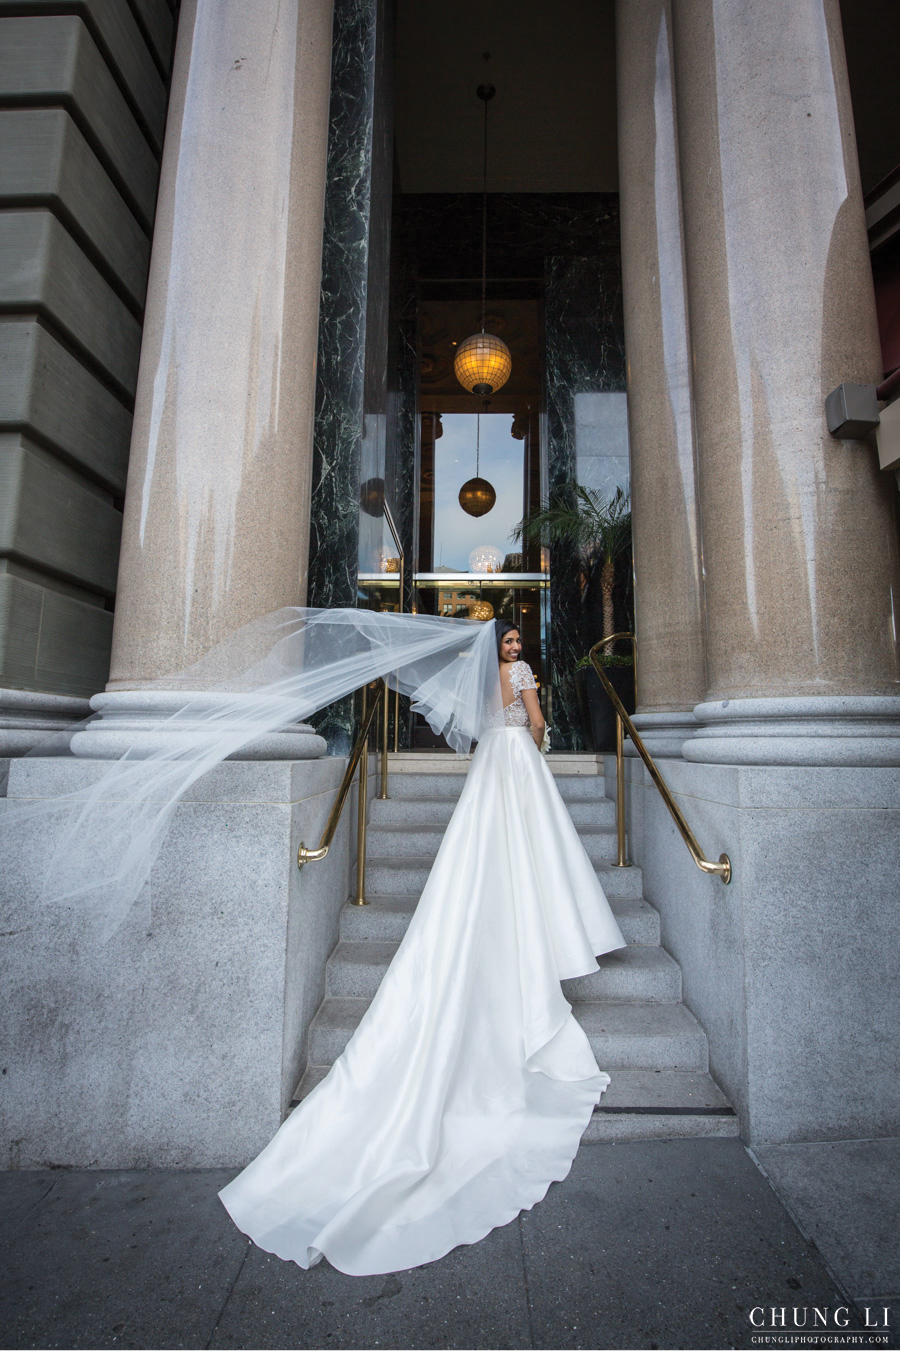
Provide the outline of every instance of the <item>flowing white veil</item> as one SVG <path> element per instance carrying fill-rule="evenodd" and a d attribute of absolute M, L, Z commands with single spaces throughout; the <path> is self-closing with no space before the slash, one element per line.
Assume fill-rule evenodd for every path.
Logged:
<path fill-rule="evenodd" d="M 0 838 L 9 850 L 24 819 L 40 818 L 47 828 L 42 896 L 46 902 L 83 906 L 96 916 L 105 934 L 113 933 L 141 894 L 161 847 L 175 806 L 193 783 L 213 767 L 266 734 L 302 720 L 379 676 L 412 699 L 414 709 L 458 752 L 467 752 L 486 726 L 502 718 L 494 623 L 353 609 L 291 608 L 278 611 L 243 627 L 191 667 L 153 684 L 160 691 L 184 690 L 185 701 L 155 726 L 157 748 L 145 754 L 136 743 L 117 759 L 104 765 L 91 785 L 50 799 L 9 801 L 0 817 Z M 92 719 L 38 749 L 41 755 L 78 754 L 79 736 Z"/>

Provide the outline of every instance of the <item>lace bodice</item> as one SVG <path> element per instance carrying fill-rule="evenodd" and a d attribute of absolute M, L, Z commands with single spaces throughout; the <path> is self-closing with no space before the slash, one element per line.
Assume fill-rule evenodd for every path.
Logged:
<path fill-rule="evenodd" d="M 529 725 L 529 718 L 522 699 L 522 690 L 536 689 L 537 685 L 530 667 L 523 661 L 517 661 L 511 665 L 509 676 L 511 688 L 516 696 L 513 702 L 504 709 L 504 725 L 525 727 Z"/>

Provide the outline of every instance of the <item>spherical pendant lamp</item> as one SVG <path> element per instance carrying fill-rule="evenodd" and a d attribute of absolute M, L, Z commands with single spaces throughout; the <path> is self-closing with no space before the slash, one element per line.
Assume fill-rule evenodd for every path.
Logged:
<path fill-rule="evenodd" d="M 496 501 L 496 492 L 490 482 L 477 475 L 464 483 L 459 492 L 458 497 L 460 505 L 465 512 L 474 517 L 480 517 L 491 511 Z"/>
<path fill-rule="evenodd" d="M 509 349 L 503 340 L 492 334 L 481 332 L 470 336 L 460 344 L 454 362 L 454 372 L 461 385 L 471 393 L 484 396 L 493 394 L 503 386 L 510 376 L 512 363 Z"/>
<path fill-rule="evenodd" d="M 480 476 L 480 413 L 476 421 L 476 475 L 464 483 L 458 494 L 459 503 L 463 510 L 473 517 L 480 517 L 491 511 L 496 501 L 496 492 L 491 483 Z"/>
<path fill-rule="evenodd" d="M 482 235 L 482 260 L 481 331 L 469 336 L 460 344 L 454 360 L 454 372 L 461 385 L 469 392 L 482 396 L 492 395 L 505 384 L 511 373 L 512 361 L 509 349 L 502 339 L 486 331 L 487 203 L 487 105 L 497 92 L 493 85 L 481 84 L 476 92 L 484 107 Z"/>

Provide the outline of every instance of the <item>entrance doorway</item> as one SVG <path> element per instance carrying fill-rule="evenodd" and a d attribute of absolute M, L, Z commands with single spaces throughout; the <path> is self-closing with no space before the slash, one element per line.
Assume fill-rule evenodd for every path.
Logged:
<path fill-rule="evenodd" d="M 501 336 L 515 354 L 510 379 L 496 395 L 486 398 L 464 392 L 452 367 L 459 343 L 480 328 L 480 297 L 469 281 L 433 283 L 423 290 L 418 309 L 419 381 L 413 603 L 420 612 L 479 620 L 508 619 L 520 626 L 524 658 L 534 670 L 542 700 L 549 700 L 549 560 L 540 546 L 525 546 L 515 537 L 518 524 L 539 507 L 547 479 L 540 418 L 542 380 L 540 302 L 525 285 L 496 284 L 489 295 L 487 329 Z M 492 492 L 474 515 L 461 503 L 461 491 L 476 475 L 490 484 Z M 428 746 L 435 742 L 427 727 L 413 727 L 413 745 Z"/>

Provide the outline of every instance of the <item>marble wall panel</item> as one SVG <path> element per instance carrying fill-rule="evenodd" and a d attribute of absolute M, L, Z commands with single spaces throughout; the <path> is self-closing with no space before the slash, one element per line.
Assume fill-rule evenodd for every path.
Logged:
<path fill-rule="evenodd" d="M 366 335 L 364 361 L 363 426 L 360 473 L 361 482 L 385 482 L 389 410 L 387 385 L 390 293 L 391 217 L 393 150 L 392 83 L 393 53 L 393 23 L 389 5 L 383 1 L 377 5 L 375 37 L 366 300 Z M 384 548 L 394 552 L 382 515 L 360 514 L 359 569 L 364 572 L 378 570 Z M 396 503 L 389 497 L 392 511 Z"/>
<path fill-rule="evenodd" d="M 319 328 L 308 598 L 312 606 L 356 606 L 360 565 L 370 571 L 383 536 L 381 519 L 360 511 L 360 485 L 367 480 L 384 480 L 387 400 L 387 348 L 391 211 L 392 123 L 390 96 L 390 0 L 337 0 L 335 8 L 321 300 Z M 319 715 L 317 724 L 333 753 L 346 753 L 353 735 L 352 702 L 344 701 Z"/>
<path fill-rule="evenodd" d="M 627 493 L 630 487 L 630 474 L 627 405 L 626 391 L 604 391 L 600 392 L 582 392 L 574 395 L 574 408 L 576 472 L 579 483 L 609 498 L 620 488 Z"/>
<path fill-rule="evenodd" d="M 596 395 L 619 394 L 624 403 L 625 363 L 619 247 L 611 245 L 588 256 L 552 255 L 546 262 L 545 307 L 545 393 L 548 478 L 551 495 L 563 493 L 597 463 L 597 451 L 622 449 L 621 427 L 615 426 L 606 438 L 600 433 L 596 418 L 584 420 L 598 411 Z M 601 635 L 582 606 L 578 562 L 573 550 L 558 546 L 551 556 L 551 675 L 553 690 L 554 750 L 578 750 L 584 746 L 574 682 L 574 664 Z M 579 456 L 579 438 L 590 453 Z"/>
<path fill-rule="evenodd" d="M 363 405 L 371 161 L 375 33 L 374 7 L 369 0 L 338 0 L 335 8 L 321 296 L 318 348 L 308 603 L 321 606 L 355 605 L 359 502 L 358 493 Z"/>
<path fill-rule="evenodd" d="M 403 610 L 409 612 L 413 603 L 413 568 L 417 544 L 416 514 L 418 473 L 418 436 L 417 403 L 418 372 L 417 295 L 415 284 L 407 274 L 392 274 L 390 334 L 388 365 L 385 478 L 386 492 L 405 553 L 406 571 Z"/>

